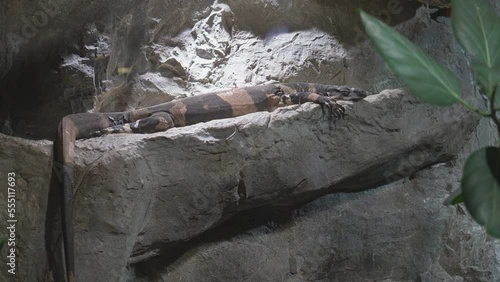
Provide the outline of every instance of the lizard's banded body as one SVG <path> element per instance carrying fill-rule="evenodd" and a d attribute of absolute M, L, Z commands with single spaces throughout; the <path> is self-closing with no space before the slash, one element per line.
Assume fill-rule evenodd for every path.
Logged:
<path fill-rule="evenodd" d="M 259 111 L 272 111 L 278 107 L 283 105 L 313 102 L 327 108 L 329 117 L 344 117 L 344 108 L 335 102 L 335 100 L 347 100 L 356 101 L 362 99 L 367 95 L 366 91 L 346 86 L 327 85 L 308 83 L 279 83 L 259 86 L 238 88 L 213 92 L 185 98 L 133 111 L 108 113 L 83 113 L 69 115 L 63 118 L 59 125 L 57 138 L 55 143 L 56 153 L 55 161 L 62 165 L 62 184 L 63 198 L 62 209 L 63 233 L 67 280 L 74 281 L 74 257 L 72 215 L 72 205 L 74 178 L 73 168 L 75 153 L 75 143 L 77 139 L 95 137 L 103 134 L 127 132 L 134 133 L 150 133 L 165 130 L 170 128 L 190 125 L 211 120 L 235 117 Z"/>

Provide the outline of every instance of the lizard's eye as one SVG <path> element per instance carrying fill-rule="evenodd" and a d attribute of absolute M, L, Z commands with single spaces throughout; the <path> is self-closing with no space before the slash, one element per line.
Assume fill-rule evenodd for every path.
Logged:
<path fill-rule="evenodd" d="M 329 95 L 333 95 L 337 93 L 338 93 L 339 89 L 340 88 L 336 87 L 338 88 L 330 87 L 326 89 L 326 93 Z"/>
<path fill-rule="evenodd" d="M 281 87 L 277 87 L 279 88 L 275 91 L 275 95 L 279 96 L 280 97 L 281 97 L 285 94 L 283 90 L 282 91 Z"/>

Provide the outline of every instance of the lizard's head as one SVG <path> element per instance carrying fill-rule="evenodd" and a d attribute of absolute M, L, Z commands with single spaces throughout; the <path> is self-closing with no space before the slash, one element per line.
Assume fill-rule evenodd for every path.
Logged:
<path fill-rule="evenodd" d="M 369 92 L 361 89 L 352 87 L 350 86 L 345 85 L 343 86 L 335 86 L 327 87 L 326 90 L 326 94 L 331 97 L 340 99 L 345 100 L 357 101 L 363 99 L 369 95 Z"/>
<path fill-rule="evenodd" d="M 285 93 L 281 87 L 277 87 L 276 92 L 275 90 L 274 94 L 279 97 L 279 104 L 282 105 L 291 105 L 292 103 L 291 99 L 289 94 L 285 94 Z"/>

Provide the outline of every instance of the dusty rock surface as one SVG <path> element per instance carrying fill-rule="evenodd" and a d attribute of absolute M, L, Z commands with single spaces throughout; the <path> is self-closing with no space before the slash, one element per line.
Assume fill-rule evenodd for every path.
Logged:
<path fill-rule="evenodd" d="M 31 141 L 0 134 L 0 169 L 2 184 L 2 190 L 0 194 L 0 200 L 3 211 L 0 223 L 0 236 L 1 240 L 10 239 L 0 252 L 2 264 L 0 275 L 0 281 L 42 281 L 50 276 L 48 272 L 48 264 L 45 241 L 47 204 L 49 196 L 50 179 L 52 163 L 52 142 L 46 141 Z M 6 265 L 10 260 L 10 248 L 15 248 L 14 257 L 16 266 L 14 275 L 6 271 L 11 268 Z M 14 189 L 8 189 L 8 173 L 14 173 Z M 6 229 L 14 223 L 14 229 Z M 13 222 L 7 222 L 7 220 L 18 220 Z M 13 239 L 11 233 L 15 235 Z"/>
<path fill-rule="evenodd" d="M 456 136 L 470 136 L 478 120 L 471 115 L 464 115 L 452 108 L 447 111 L 417 102 L 411 95 L 400 90 L 389 90 L 369 97 L 364 101 L 347 105 L 349 117 L 332 124 L 323 117 L 319 106 L 308 104 L 280 109 L 272 113 L 257 113 L 230 120 L 217 120 L 184 128 L 176 128 L 163 133 L 144 135 L 123 135 L 89 139 L 78 144 L 77 191 L 75 217 L 77 253 L 84 254 L 76 259 L 81 269 L 113 269 L 117 272 L 108 272 L 110 279 L 121 277 L 128 263 L 137 263 L 168 251 L 169 246 L 173 247 L 219 225 L 238 212 L 265 206 L 294 206 L 332 192 L 354 192 L 378 186 L 412 174 L 415 170 L 450 161 L 467 140 Z M 103 271 L 81 271 L 79 275 L 84 280 L 95 280 Z"/>

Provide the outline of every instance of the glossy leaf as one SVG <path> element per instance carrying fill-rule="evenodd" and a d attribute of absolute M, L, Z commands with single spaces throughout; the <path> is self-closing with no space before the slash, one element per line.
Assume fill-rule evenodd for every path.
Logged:
<path fill-rule="evenodd" d="M 456 205 L 464 202 L 463 194 L 460 194 L 454 198 L 450 203 L 452 205 Z"/>
<path fill-rule="evenodd" d="M 378 52 L 383 58 L 387 64 L 405 83 L 413 92 L 420 99 L 431 104 L 443 106 L 450 105 L 461 99 L 461 87 L 460 82 L 453 73 L 438 63 L 417 46 L 381 21 L 361 10 L 360 14 L 367 33 Z"/>
<path fill-rule="evenodd" d="M 500 148 L 494 147 L 486 147 L 475 152 L 467 159 L 465 166 L 462 181 L 462 191 L 465 204 L 469 212 L 478 223 L 484 226 L 489 234 L 500 239 Z"/>
<path fill-rule="evenodd" d="M 495 108 L 499 108 L 500 106 L 500 85 L 498 85 L 496 89 L 495 100 Z"/>
<path fill-rule="evenodd" d="M 473 63 L 472 68 L 476 73 L 479 81 L 488 96 L 491 96 L 494 86 L 500 84 L 500 68 L 498 69 L 492 69 L 485 65 L 478 64 L 474 64 Z"/>
<path fill-rule="evenodd" d="M 447 205 L 456 205 L 464 202 L 463 195 L 461 189 L 459 189 L 454 191 L 445 199 L 444 204 Z"/>
<path fill-rule="evenodd" d="M 486 91 L 487 95 L 491 95 L 494 85 L 499 83 L 497 74 L 500 69 L 500 20 L 489 0 L 452 0 L 452 24 L 455 35 L 462 47 L 477 60 L 478 64 L 474 65 L 473 69 L 477 72 L 479 81 Z M 496 72 L 496 75 L 491 72 Z"/>

